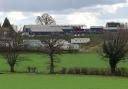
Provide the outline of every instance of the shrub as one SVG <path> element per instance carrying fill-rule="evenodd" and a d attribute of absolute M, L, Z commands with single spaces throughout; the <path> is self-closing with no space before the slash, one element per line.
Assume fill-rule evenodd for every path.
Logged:
<path fill-rule="evenodd" d="M 115 74 L 111 73 L 111 70 L 109 69 L 103 69 L 89 68 L 61 68 L 63 69 L 59 72 L 62 74 L 74 74 L 87 75 L 108 75 L 121 76 L 128 76 L 128 69 L 122 68 L 116 70 Z"/>

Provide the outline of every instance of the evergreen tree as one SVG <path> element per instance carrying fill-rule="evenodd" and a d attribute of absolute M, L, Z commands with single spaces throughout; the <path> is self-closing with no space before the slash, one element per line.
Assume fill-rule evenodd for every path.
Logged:
<path fill-rule="evenodd" d="M 13 28 L 10 23 L 10 22 L 7 17 L 6 17 L 2 26 L 4 28 L 6 28 L 13 29 Z"/>
<path fill-rule="evenodd" d="M 2 26 L 2 28 L 5 28 L 7 30 L 5 31 L 4 29 L 4 32 L 7 32 L 6 37 L 11 37 L 11 38 L 15 36 L 15 32 L 11 24 L 10 23 L 9 19 L 6 17 Z"/>

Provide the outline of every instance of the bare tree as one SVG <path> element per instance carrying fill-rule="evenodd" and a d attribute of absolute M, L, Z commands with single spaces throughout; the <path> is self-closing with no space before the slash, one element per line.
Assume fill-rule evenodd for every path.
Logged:
<path fill-rule="evenodd" d="M 127 46 L 128 40 L 128 32 L 122 28 L 121 28 L 116 32 L 105 32 L 104 35 L 104 42 L 102 47 L 104 55 L 104 57 L 108 58 L 110 67 L 111 69 L 111 73 L 113 73 L 113 75 L 116 71 L 117 64 L 122 60 L 126 59 L 126 55 L 128 51 L 128 46 L 127 48 L 128 44 Z"/>
<path fill-rule="evenodd" d="M 0 40 L 4 42 L 3 43 L 6 45 L 2 48 L 4 48 L 4 52 L 3 50 L 2 54 L 5 58 L 10 67 L 10 72 L 14 72 L 16 70 L 14 68 L 16 63 L 19 61 L 18 59 L 20 52 L 19 51 L 21 47 L 22 39 L 21 34 L 22 33 L 19 32 L 15 33 L 15 37 L 14 38 L 10 38 L 9 40 L 9 38 Z"/>
<path fill-rule="evenodd" d="M 49 64 L 50 72 L 51 74 L 55 73 L 55 63 L 58 62 L 57 57 L 56 59 L 57 55 L 60 55 L 62 51 L 61 48 L 63 44 L 61 40 L 60 41 L 60 37 L 53 35 L 51 35 L 44 40 L 42 42 L 45 46 L 45 52 L 48 54 L 50 62 L 49 60 Z"/>
<path fill-rule="evenodd" d="M 22 40 L 21 32 L 15 32 L 15 31 L 7 18 L 5 18 L 5 20 L 2 26 L 1 28 L 0 26 L 0 51 L 1 53 L 5 58 L 10 67 L 10 72 L 14 72 L 15 70 L 14 71 L 14 67 L 16 63 L 17 61 L 18 63 L 18 57 L 20 52 L 19 51 L 21 46 Z"/>
<path fill-rule="evenodd" d="M 41 16 L 38 16 L 36 20 L 36 23 L 42 25 L 47 25 L 56 24 L 56 22 L 53 17 L 48 14 L 49 13 L 45 13 Z"/>

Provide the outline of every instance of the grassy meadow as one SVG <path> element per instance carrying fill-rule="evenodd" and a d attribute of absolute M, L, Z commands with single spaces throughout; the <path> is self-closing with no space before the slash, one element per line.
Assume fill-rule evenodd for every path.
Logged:
<path fill-rule="evenodd" d="M 72 68 L 76 67 L 81 68 L 100 68 L 98 69 L 105 68 L 109 68 L 109 64 L 108 64 L 107 60 L 103 59 L 101 56 L 96 53 L 79 53 L 75 54 L 66 54 L 60 55 L 56 58 L 59 60 L 57 64 L 56 62 L 56 69 L 58 70 L 64 67 L 67 68 Z M 29 66 L 32 67 L 36 67 L 39 72 L 48 72 L 48 63 L 49 61 L 48 56 L 40 53 L 26 53 L 21 55 L 20 55 L 19 59 L 20 61 L 21 62 L 17 63 L 15 67 L 16 71 L 27 71 L 27 67 Z M 9 69 L 8 65 L 5 60 L 1 55 L 0 58 L 0 71 L 8 71 Z M 123 61 L 118 64 L 118 67 L 121 67 L 128 68 L 128 60 L 125 60 L 125 62 Z"/>
<path fill-rule="evenodd" d="M 0 77 L 0 88 L 3 89 L 127 89 L 128 87 L 128 80 L 127 78 L 117 77 L 111 77 L 95 76 L 88 76 L 80 75 L 82 76 L 76 75 L 44 75 L 40 74 L 38 75 L 30 74 L 1 74 Z"/>
<path fill-rule="evenodd" d="M 25 73 L 7 73 L 7 72 L 4 74 L 0 74 L 0 89 L 127 89 L 128 87 L 128 78 L 122 77 L 103 76 L 76 75 L 57 75 L 43 74 Z M 60 59 L 60 61 L 56 66 L 57 70 L 61 69 L 62 67 L 69 68 L 79 67 L 82 68 L 109 68 L 107 61 L 103 60 L 98 54 L 94 53 L 80 53 L 76 54 L 67 54 L 59 55 L 58 59 Z M 16 71 L 27 71 L 27 67 L 29 66 L 33 67 L 34 65 L 38 70 L 39 72 L 43 72 L 47 73 L 48 71 L 48 67 L 47 69 L 48 63 L 48 56 L 40 53 L 24 53 L 26 54 L 22 54 L 19 58 L 21 61 L 21 62 L 16 64 Z M 5 60 L 1 55 L 0 57 L 0 71 L 9 71 L 9 68 Z M 123 67 L 128 68 L 128 61 L 119 63 L 118 67 Z"/>

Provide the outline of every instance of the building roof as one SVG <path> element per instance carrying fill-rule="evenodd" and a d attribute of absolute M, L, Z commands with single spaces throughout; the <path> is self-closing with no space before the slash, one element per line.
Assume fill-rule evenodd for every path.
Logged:
<path fill-rule="evenodd" d="M 26 28 L 31 30 L 33 32 L 63 32 L 63 30 L 59 27 L 52 27 L 48 25 L 25 25 L 24 28 L 25 30 Z"/>
<path fill-rule="evenodd" d="M 117 22 L 107 22 L 106 25 L 106 27 L 120 27 L 121 23 Z"/>
<path fill-rule="evenodd" d="M 89 28 L 105 28 L 102 26 L 92 26 Z"/>
<path fill-rule="evenodd" d="M 72 28 L 77 27 L 82 28 L 87 26 L 85 25 L 50 25 L 53 27 L 59 27 L 63 29 L 74 29 Z"/>
<path fill-rule="evenodd" d="M 105 27 L 104 30 L 116 30 L 120 28 L 117 27 Z"/>

